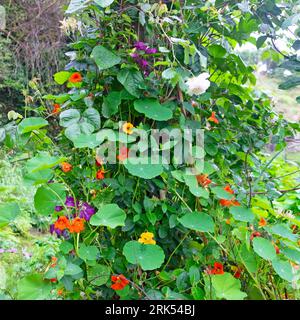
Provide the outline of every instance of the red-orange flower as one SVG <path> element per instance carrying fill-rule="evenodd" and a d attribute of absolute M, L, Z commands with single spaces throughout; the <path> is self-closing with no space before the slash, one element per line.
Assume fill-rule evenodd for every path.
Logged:
<path fill-rule="evenodd" d="M 208 120 L 217 124 L 219 124 L 219 120 L 216 118 L 215 113 L 216 112 L 212 112 L 211 116 L 208 118 Z"/>
<path fill-rule="evenodd" d="M 267 225 L 267 221 L 262 217 L 261 217 L 258 224 L 259 224 L 260 227 L 263 227 Z"/>
<path fill-rule="evenodd" d="M 221 206 L 227 207 L 236 206 L 240 206 L 240 204 L 237 200 L 231 199 L 233 200 L 221 199 L 220 198 L 219 202 Z"/>
<path fill-rule="evenodd" d="M 198 175 L 196 176 L 197 182 L 203 186 L 204 187 L 209 185 L 212 181 L 209 179 L 207 174 L 201 174 L 203 175 Z"/>
<path fill-rule="evenodd" d="M 57 263 L 57 258 L 56 257 L 52 257 L 51 259 L 52 263 L 50 266 L 52 268 L 56 267 Z"/>
<path fill-rule="evenodd" d="M 79 233 L 84 230 L 84 221 L 86 221 L 82 218 L 77 217 L 73 219 L 70 224 L 69 229 L 70 233 Z"/>
<path fill-rule="evenodd" d="M 212 269 L 209 268 L 208 273 L 211 274 L 216 275 L 220 275 L 224 274 L 223 264 L 219 262 L 215 262 L 214 264 L 214 268 Z"/>
<path fill-rule="evenodd" d="M 69 228 L 70 224 L 69 219 L 65 216 L 60 216 L 56 222 L 55 221 L 54 228 L 62 231 Z"/>
<path fill-rule="evenodd" d="M 57 279 L 56 278 L 52 278 L 49 280 L 53 283 L 56 283 L 57 281 Z"/>
<path fill-rule="evenodd" d="M 53 109 L 52 113 L 55 114 L 59 113 L 61 110 L 61 106 L 59 104 L 55 104 L 53 105 Z"/>
<path fill-rule="evenodd" d="M 111 281 L 114 282 L 111 286 L 112 289 L 117 290 L 121 290 L 125 288 L 128 284 L 129 282 L 125 277 L 125 276 L 121 274 L 122 275 L 115 276 L 111 276 Z"/>
<path fill-rule="evenodd" d="M 234 273 L 234 277 L 238 279 L 241 277 L 242 269 L 240 267 L 236 266 L 232 266 L 231 269 Z"/>
<path fill-rule="evenodd" d="M 250 239 L 251 242 L 255 237 L 260 237 L 261 235 L 261 233 L 256 231 L 255 231 L 251 234 Z"/>
<path fill-rule="evenodd" d="M 229 185 L 228 185 L 223 188 L 226 192 L 227 192 L 231 194 L 234 194 L 234 192 L 230 187 Z"/>
<path fill-rule="evenodd" d="M 80 73 L 76 72 L 77 73 L 74 73 L 70 76 L 69 81 L 69 82 L 74 83 L 78 83 L 82 82 L 83 79 Z"/>
<path fill-rule="evenodd" d="M 66 173 L 71 171 L 73 168 L 74 167 L 70 164 L 66 162 L 62 162 L 61 165 L 61 167 L 62 171 Z"/>
<path fill-rule="evenodd" d="M 96 175 L 96 179 L 101 180 L 103 180 L 105 177 L 104 173 L 106 172 L 102 169 L 101 169 L 97 171 Z"/>
<path fill-rule="evenodd" d="M 280 254 L 280 250 L 278 246 L 276 245 L 274 245 L 274 246 L 276 253 L 276 254 Z"/>
<path fill-rule="evenodd" d="M 117 157 L 117 158 L 119 161 L 123 161 L 127 159 L 128 157 L 129 149 L 123 146 L 123 147 L 120 148 L 120 153 Z"/>

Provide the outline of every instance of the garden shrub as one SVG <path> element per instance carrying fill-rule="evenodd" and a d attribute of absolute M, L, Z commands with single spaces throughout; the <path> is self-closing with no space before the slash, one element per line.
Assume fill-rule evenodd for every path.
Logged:
<path fill-rule="evenodd" d="M 24 167 L 24 181 L 38 187 L 34 199 L 36 214 L 51 217 L 50 233 L 61 239 L 60 249 L 52 259 L 43 274 L 37 273 L 24 278 L 18 284 L 19 298 L 53 298 L 53 288 L 65 299 L 279 299 L 295 296 L 299 283 L 298 265 L 300 261 L 298 204 L 293 214 L 279 211 L 281 198 L 289 191 L 298 199 L 296 175 L 289 172 L 289 187 L 284 186 L 273 165 L 286 145 L 285 136 L 292 136 L 299 125 L 289 123 L 275 113 L 268 98 L 255 94 L 253 68 L 246 65 L 234 51 L 235 45 L 250 41 L 251 33 L 259 30 L 261 21 L 252 13 L 230 1 L 223 8 L 221 0 L 214 4 L 204 1 L 195 6 L 187 0 L 185 8 L 180 1 L 144 3 L 96 0 L 88 2 L 72 0 L 67 10 L 68 24 L 78 29 L 69 48 L 70 61 L 64 70 L 54 74 L 54 80 L 66 91 L 58 95 L 48 94 L 43 98 L 53 104 L 51 111 L 41 106 L 40 115 L 12 120 L 13 133 L 1 132 L 9 147 L 12 141 L 30 156 Z M 151 129 L 190 130 L 192 136 L 185 138 L 195 142 L 197 130 L 204 130 L 204 149 L 197 146 L 188 152 L 190 156 L 201 151 L 195 162 L 178 164 L 177 139 L 170 143 L 159 140 L 150 148 L 160 150 L 171 150 L 171 163 L 130 163 L 131 152 L 135 146 L 148 159 L 148 146 L 140 135 L 141 129 L 149 133 Z M 117 142 L 117 156 L 106 163 L 101 152 L 104 141 L 110 154 Z M 47 133 L 50 119 L 57 119 L 60 131 L 53 136 Z M 264 147 L 271 142 L 277 146 L 271 155 Z"/>

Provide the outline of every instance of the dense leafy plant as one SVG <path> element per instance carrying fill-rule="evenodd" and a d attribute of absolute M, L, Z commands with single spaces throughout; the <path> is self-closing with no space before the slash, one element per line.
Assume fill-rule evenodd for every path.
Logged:
<path fill-rule="evenodd" d="M 72 0 L 66 12 L 82 22 L 68 53 L 71 60 L 65 70 L 54 74 L 55 82 L 65 88 L 65 93 L 58 95 L 47 94 L 44 99 L 54 104 L 51 113 L 42 105 L 37 116 L 20 119 L 16 114 L 10 133 L 2 131 L 4 141 L 10 146 L 14 142 L 30 156 L 24 168 L 24 180 L 38 187 L 34 200 L 37 214 L 52 217 L 51 233 L 62 239 L 59 250 L 44 274 L 34 274 L 21 280 L 18 287 L 21 298 L 49 298 L 52 286 L 56 287 L 64 298 L 79 299 L 213 299 L 279 299 L 296 296 L 299 283 L 298 265 L 300 254 L 298 247 L 298 229 L 300 225 L 297 203 L 292 214 L 279 211 L 282 196 L 291 191 L 298 200 L 296 176 L 289 172 L 289 185 L 283 188 L 281 178 L 277 177 L 273 165 L 285 146 L 285 138 L 300 126 L 289 124 L 273 112 L 268 98 L 257 96 L 253 88 L 255 81 L 252 67 L 245 65 L 241 58 L 234 53 L 234 47 L 249 40 L 251 33 L 259 30 L 261 23 L 257 16 L 262 7 L 270 5 L 269 0 L 249 11 L 244 5 L 236 5 L 235 1 L 200 2 L 194 6 L 193 1 L 160 3 L 94 0 L 89 2 Z M 191 129 L 204 131 L 204 167 L 195 162 L 196 175 L 188 175 L 186 169 L 192 166 L 176 164 L 176 138 L 173 144 L 158 143 L 159 150 L 172 149 L 172 158 L 169 164 L 133 164 L 126 161 L 130 147 L 136 142 L 138 129 Z M 105 163 L 98 152 L 103 142 L 117 142 L 120 146 L 116 161 Z M 58 120 L 60 131 L 56 134 L 47 134 L 47 127 L 56 125 Z M 264 150 L 270 140 L 277 146 L 273 155 Z M 139 143 L 139 151 L 144 152 L 145 145 Z"/>

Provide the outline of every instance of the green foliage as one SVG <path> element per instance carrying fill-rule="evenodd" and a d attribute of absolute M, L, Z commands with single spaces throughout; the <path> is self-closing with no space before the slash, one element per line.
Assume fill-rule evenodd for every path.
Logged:
<path fill-rule="evenodd" d="M 290 124 L 274 113 L 269 99 L 252 89 L 255 79 L 253 72 L 234 51 L 235 46 L 251 40 L 250 35 L 262 28 L 260 8 L 268 6 L 265 1 L 259 6 L 227 4 L 226 15 L 219 14 L 219 7 L 206 2 L 196 7 L 189 3 L 189 10 L 182 9 L 180 0 L 169 5 L 158 3 L 146 6 L 139 3 L 143 16 L 136 10 L 129 10 L 127 1 L 121 15 L 119 3 L 111 1 L 96 1 L 86 2 L 73 0 L 66 13 L 80 15 L 86 23 L 70 47 L 71 60 L 65 70 L 53 76 L 66 92 L 60 95 L 46 95 L 43 99 L 60 104 L 59 117 L 41 106 L 39 113 L 40 117 L 59 119 L 56 135 L 50 135 L 48 123 L 39 117 L 11 120 L 11 126 L 19 129 L 16 135 L 7 134 L 5 138 L 15 141 L 17 147 L 29 157 L 25 165 L 25 176 L 28 184 L 39 185 L 34 198 L 37 215 L 50 215 L 52 230 L 63 242 L 56 256 L 58 260 L 46 269 L 43 278 L 56 280 L 51 286 L 64 289 L 64 297 L 77 300 L 79 290 L 85 297 L 96 299 L 100 288 L 102 299 L 111 299 L 118 295 L 123 299 L 136 299 L 148 295 L 162 299 L 251 299 L 254 295 L 252 288 L 257 288 L 257 295 L 264 299 L 277 299 L 286 287 L 289 295 L 294 296 L 291 274 L 295 272 L 294 282 L 299 286 L 299 276 L 292 264 L 299 260 L 298 240 L 299 216 L 299 196 L 296 178 L 284 179 L 298 169 L 281 169 L 279 157 L 286 145 L 286 137 L 294 134 L 300 127 L 296 124 Z M 194 145 L 188 154 L 191 159 L 200 150 L 200 154 L 194 162 L 177 163 L 177 137 L 170 141 L 157 140 L 152 149 L 139 137 L 137 128 L 149 133 L 151 129 L 173 129 L 192 132 L 185 142 L 197 140 L 196 129 L 202 129 L 204 136 L 204 149 Z M 41 287 L 34 298 L 46 298 L 49 286 L 35 271 L 33 275 L 19 281 L 19 296 L 32 296 L 36 285 Z M 154 150 L 161 152 L 170 149 L 170 161 L 166 164 L 162 155 L 157 163 L 151 162 L 150 151 Z M 105 161 L 106 155 L 113 151 L 117 144 L 119 148 L 115 161 Z M 141 162 L 129 161 L 134 147 L 138 147 Z M 266 145 L 271 142 L 276 145 L 274 155 L 267 152 Z M 80 72 L 80 81 L 73 83 L 68 76 Z M 139 39 L 136 26 L 140 22 L 143 38 Z M 270 10 L 274 13 L 280 9 L 270 3 Z M 101 30 L 101 45 L 99 45 L 99 30 Z M 293 210 L 288 214 L 283 210 Z"/>

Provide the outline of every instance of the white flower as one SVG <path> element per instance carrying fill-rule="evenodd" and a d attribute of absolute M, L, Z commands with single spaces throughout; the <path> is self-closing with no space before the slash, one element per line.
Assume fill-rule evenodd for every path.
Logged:
<path fill-rule="evenodd" d="M 210 81 L 206 79 L 210 76 L 208 73 L 202 73 L 196 77 L 193 77 L 187 80 L 186 84 L 188 87 L 187 93 L 191 96 L 194 95 L 199 95 L 203 93 L 208 89 L 210 85 Z"/>
<path fill-rule="evenodd" d="M 64 18 L 61 22 L 60 20 L 61 25 L 60 28 L 65 34 L 69 34 L 76 31 L 78 28 L 79 27 L 78 22 L 74 17 L 67 17 L 69 18 Z"/>

